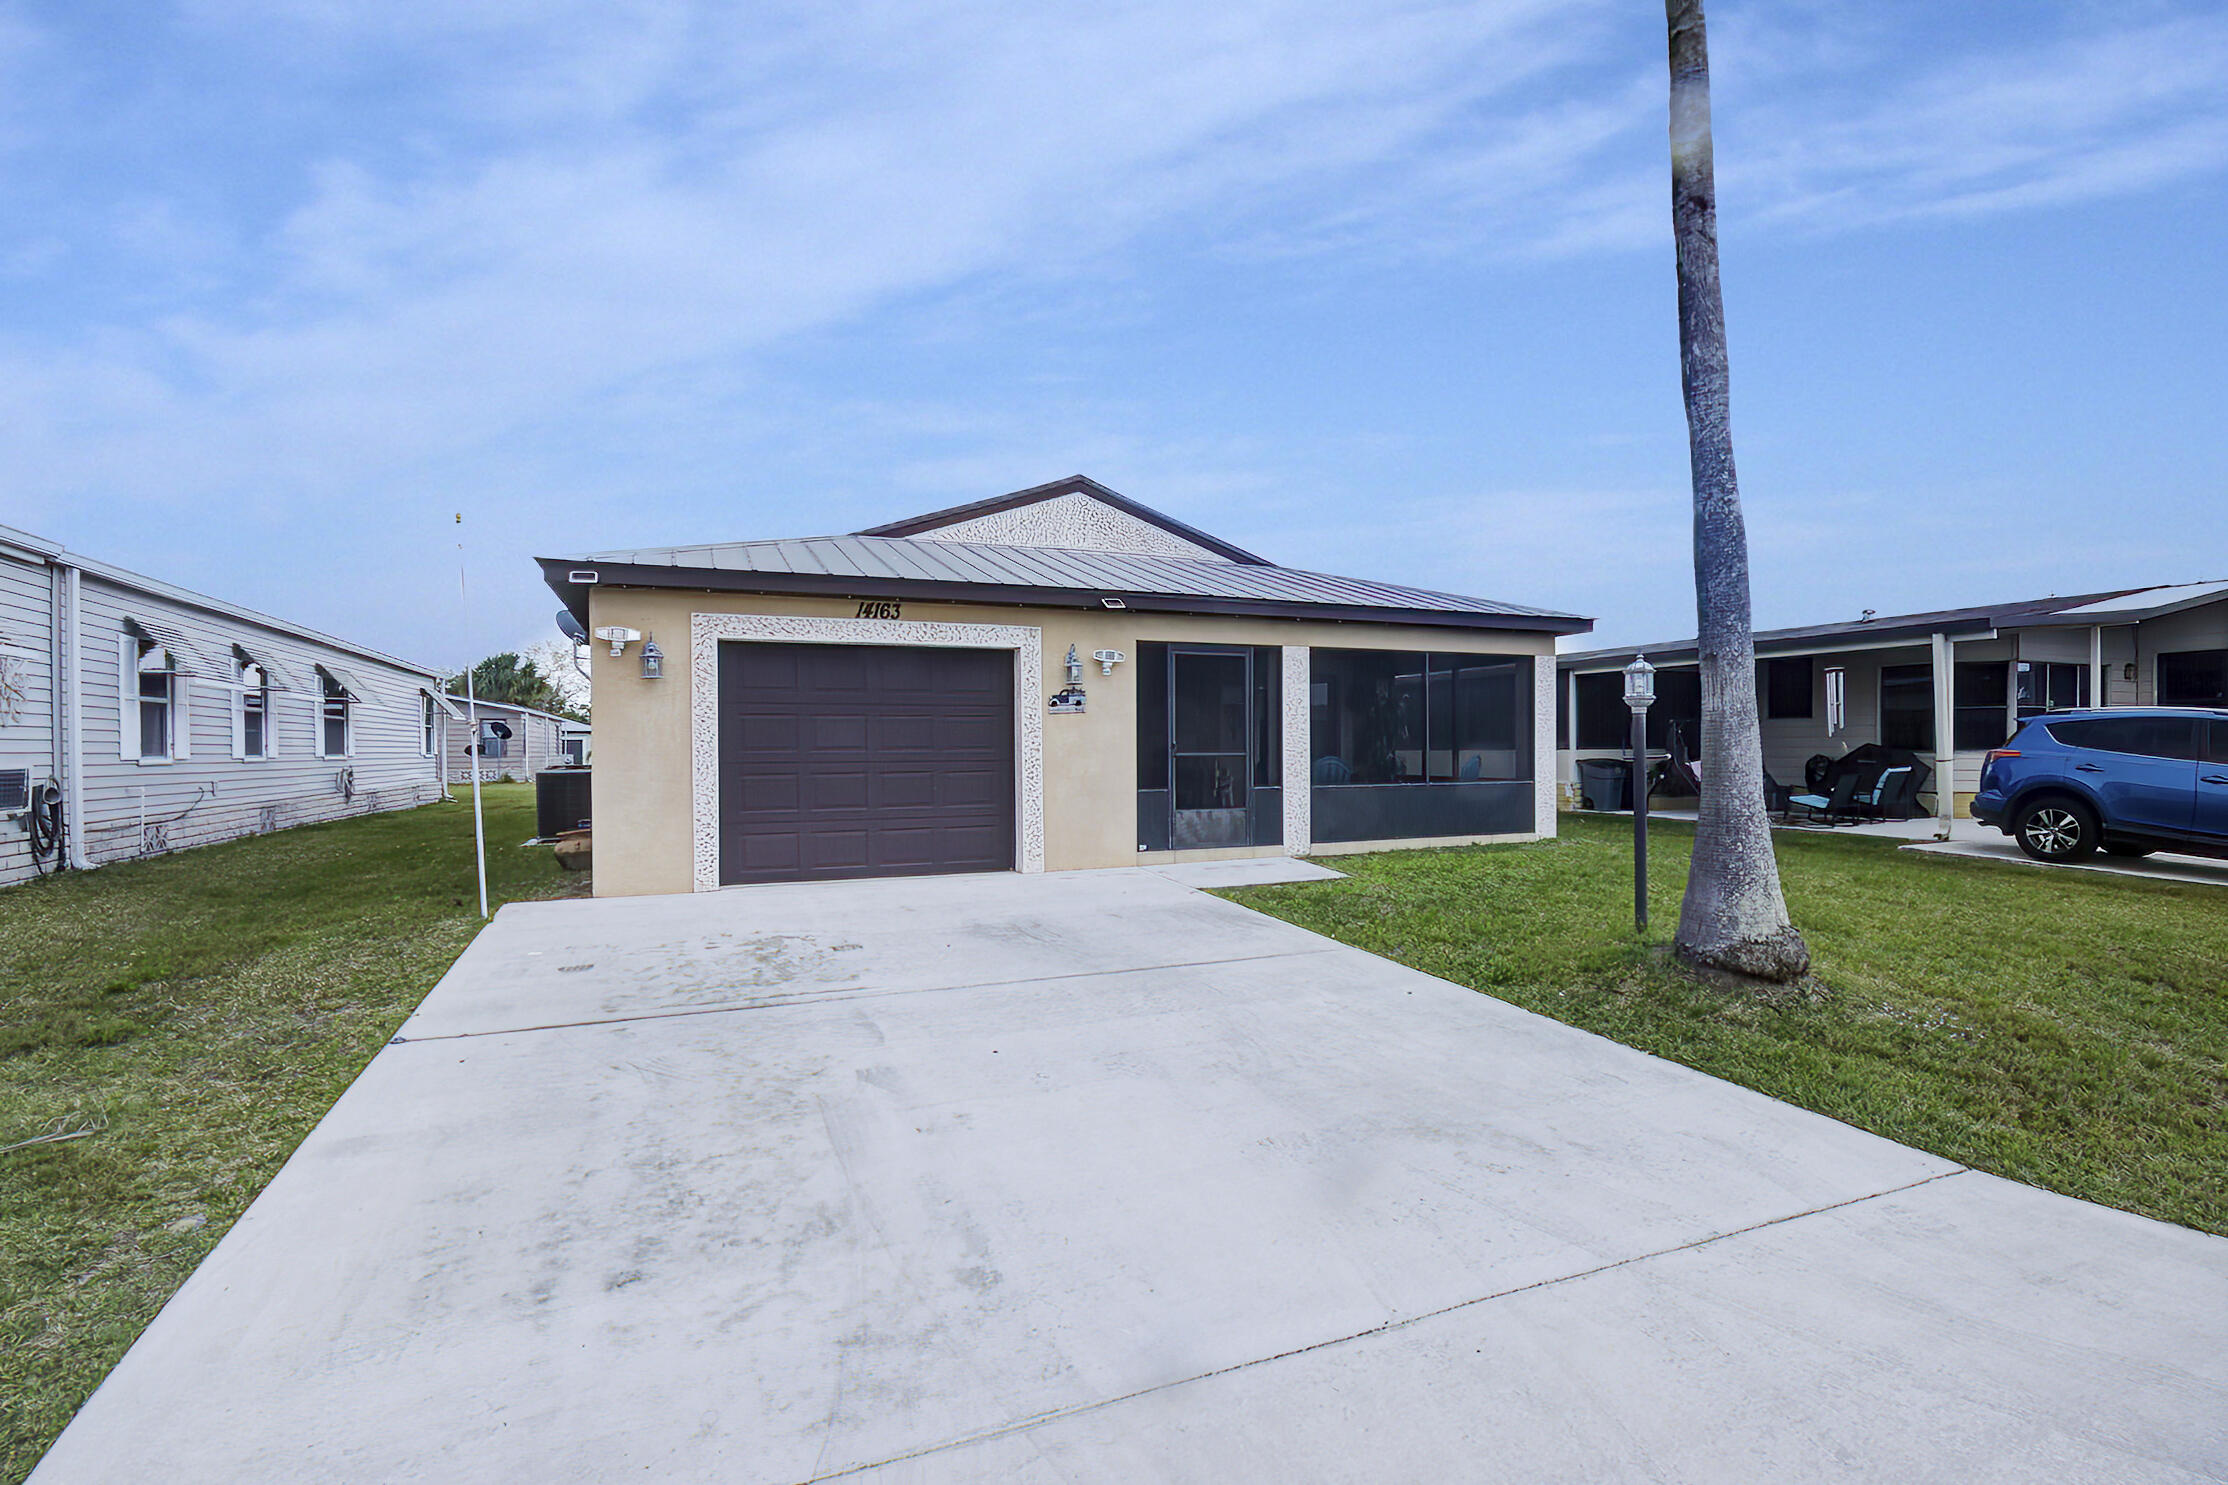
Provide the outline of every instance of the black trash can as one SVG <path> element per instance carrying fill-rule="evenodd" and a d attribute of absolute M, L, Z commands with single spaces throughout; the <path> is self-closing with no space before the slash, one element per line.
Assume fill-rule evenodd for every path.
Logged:
<path fill-rule="evenodd" d="M 551 839 L 566 831 L 589 828 L 591 814 L 590 767 L 559 767 L 541 771 L 535 775 L 537 798 L 537 836 L 543 840 Z"/>
<path fill-rule="evenodd" d="M 1621 759 L 1581 759 L 1579 763 L 1581 798 L 1585 807 L 1593 810 L 1622 811 L 1631 810 L 1631 785 L 1632 771 L 1630 763 Z"/>

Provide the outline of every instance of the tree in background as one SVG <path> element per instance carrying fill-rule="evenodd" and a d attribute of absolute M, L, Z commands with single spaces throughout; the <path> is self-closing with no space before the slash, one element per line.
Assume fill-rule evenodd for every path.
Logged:
<path fill-rule="evenodd" d="M 1798 979 L 1810 969 L 1807 946 L 1789 918 L 1776 865 L 1763 787 L 1761 735 L 1757 716 L 1748 555 L 1729 426 L 1729 371 L 1719 274 L 1707 50 L 1702 0 L 1668 0 L 1672 190 L 1684 400 L 1689 428 L 1702 711 L 1701 754 L 1706 763 L 1694 849 L 1674 950 L 1683 962 L 1783 983 Z"/>
<path fill-rule="evenodd" d="M 471 670 L 472 691 L 478 700 L 522 706 L 587 721 L 585 712 L 575 710 L 563 687 L 532 659 L 514 652 L 505 652 L 479 661 Z M 448 682 L 452 694 L 465 695 L 467 678 L 460 673 Z"/>
<path fill-rule="evenodd" d="M 529 647 L 524 653 L 526 658 L 550 684 L 561 703 L 548 709 L 580 721 L 590 721 L 592 710 L 592 694 L 590 681 L 583 663 L 584 651 L 564 639 L 552 639 Z"/>

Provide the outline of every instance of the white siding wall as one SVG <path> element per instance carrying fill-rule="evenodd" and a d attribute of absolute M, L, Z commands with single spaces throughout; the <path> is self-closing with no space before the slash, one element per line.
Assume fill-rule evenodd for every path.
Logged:
<path fill-rule="evenodd" d="M 33 790 L 56 774 L 52 635 L 52 580 L 46 564 L 0 553 L 0 769 L 26 769 Z M 35 873 L 25 815 L 0 819 L 0 883 L 14 882 Z"/>
<path fill-rule="evenodd" d="M 456 723 L 444 755 L 448 781 L 452 784 L 470 784 L 474 765 L 481 767 L 483 782 L 527 781 L 543 769 L 559 766 L 566 762 L 560 743 L 560 722 L 554 716 L 495 703 L 478 702 L 473 714 L 480 720 L 501 720 L 514 730 L 503 758 L 482 758 L 474 755 L 470 730 L 462 720 Z M 462 712 L 465 703 L 457 698 L 454 703 Z"/>
<path fill-rule="evenodd" d="M 2162 652 L 2228 648 L 2228 600 L 2149 620 L 2138 632 L 2138 677 L 2135 687 L 2141 704 L 2152 704 L 2157 694 L 2157 656 Z"/>
<path fill-rule="evenodd" d="M 315 821 L 424 804 L 441 796 L 436 760 L 423 753 L 420 692 L 431 676 L 126 588 L 88 574 L 83 579 L 80 624 L 85 770 L 83 841 L 96 865 Z M 136 716 L 124 703 L 120 656 L 126 617 L 164 624 L 182 633 L 208 657 L 228 662 L 235 642 L 270 660 L 285 688 L 271 691 L 270 757 L 235 759 L 233 717 L 240 693 L 219 681 L 179 678 L 176 688 L 185 706 L 177 729 L 190 737 L 190 756 L 146 762 L 124 757 L 123 727 L 136 744 Z M 351 708 L 351 753 L 342 759 L 321 757 L 319 663 L 330 663 L 354 679 L 367 694 Z"/>

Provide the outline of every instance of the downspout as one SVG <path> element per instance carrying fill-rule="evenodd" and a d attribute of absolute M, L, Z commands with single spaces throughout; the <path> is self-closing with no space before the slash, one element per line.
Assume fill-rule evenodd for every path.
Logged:
<path fill-rule="evenodd" d="M 84 740 L 82 705 L 83 678 L 80 623 L 81 607 L 81 570 L 73 564 L 57 561 L 56 565 L 62 579 L 56 626 L 56 664 L 53 678 L 61 713 L 60 738 L 56 761 L 64 796 L 65 830 L 65 858 L 71 869 L 88 870 L 95 865 L 85 849 L 86 826 Z"/>
<path fill-rule="evenodd" d="M 2093 707 L 2101 708 L 2105 706 L 2105 679 L 2102 640 L 2102 624 L 2091 626 L 2089 650 L 2090 690 L 2089 704 Z"/>

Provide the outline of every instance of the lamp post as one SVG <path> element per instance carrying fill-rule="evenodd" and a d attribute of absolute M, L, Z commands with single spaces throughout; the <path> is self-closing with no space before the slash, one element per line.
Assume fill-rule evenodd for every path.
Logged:
<path fill-rule="evenodd" d="M 1648 922 L 1647 887 L 1647 829 L 1649 786 L 1647 771 L 1646 714 L 1654 699 L 1654 667 L 1640 655 L 1624 669 L 1624 698 L 1632 714 L 1632 768 L 1631 785 L 1634 825 L 1635 869 L 1635 932 L 1645 934 Z"/>

